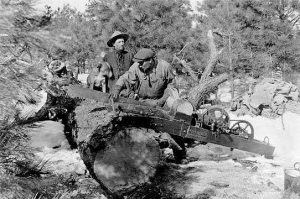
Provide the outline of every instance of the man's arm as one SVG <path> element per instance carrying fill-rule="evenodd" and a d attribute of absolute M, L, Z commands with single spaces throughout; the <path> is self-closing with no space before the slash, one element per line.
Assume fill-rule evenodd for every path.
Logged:
<path fill-rule="evenodd" d="M 122 76 L 120 76 L 116 83 L 116 85 L 118 85 L 122 87 L 126 86 L 128 84 L 135 84 L 135 83 L 137 80 L 137 73 L 139 69 L 138 68 L 138 64 L 133 64 L 129 69 L 129 70 L 125 72 Z"/>
<path fill-rule="evenodd" d="M 133 64 L 128 71 L 127 71 L 121 76 L 119 78 L 115 84 L 114 88 L 112 94 L 113 92 L 113 97 L 116 98 L 118 97 L 122 89 L 126 88 L 129 89 L 133 87 L 130 85 L 134 85 L 138 80 L 137 78 L 138 66 L 137 64 Z"/>
<path fill-rule="evenodd" d="M 175 76 L 173 72 L 172 67 L 169 63 L 166 63 L 165 70 L 165 78 L 167 82 L 168 86 L 167 85 L 168 89 L 170 87 L 174 88 L 175 82 Z"/>

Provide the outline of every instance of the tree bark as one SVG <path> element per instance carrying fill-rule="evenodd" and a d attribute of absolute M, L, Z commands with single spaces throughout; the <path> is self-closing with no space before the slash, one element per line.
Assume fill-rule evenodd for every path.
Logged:
<path fill-rule="evenodd" d="M 192 105 L 197 108 L 201 103 L 204 99 L 205 95 L 217 89 L 218 85 L 224 82 L 229 78 L 228 74 L 221 74 L 219 76 L 207 79 L 191 89 L 189 93 L 189 97 L 188 98 Z"/>
<path fill-rule="evenodd" d="M 120 126 L 120 118 L 112 111 L 107 110 L 102 103 L 97 103 L 86 100 L 75 109 L 75 120 L 77 123 L 77 129 L 74 138 L 76 140 L 80 154 L 90 173 L 109 194 L 117 197 L 151 180 L 149 179 L 154 176 L 161 158 L 160 144 L 159 139 L 159 134 L 150 129 L 129 127 Z"/>
<path fill-rule="evenodd" d="M 189 93 L 188 98 L 188 99 L 195 108 L 199 108 L 198 107 L 203 100 L 206 95 L 207 94 L 216 90 L 219 84 L 223 83 L 224 82 L 229 78 L 228 74 L 222 74 L 216 77 L 211 77 L 212 72 L 215 66 L 220 54 L 221 54 L 222 50 L 218 51 L 214 42 L 213 31 L 209 30 L 207 35 L 209 43 L 210 55 L 210 59 L 199 81 L 198 85 L 192 88 Z"/>
<path fill-rule="evenodd" d="M 21 124 L 26 123 L 31 123 L 36 121 L 47 120 L 58 120 L 64 118 L 68 113 L 73 111 L 75 107 L 78 100 L 71 98 L 65 94 L 65 92 L 51 85 L 43 86 L 43 90 L 36 92 L 40 94 L 40 98 L 38 102 L 34 103 L 24 100 L 18 103 L 16 107 L 18 111 L 18 113 L 16 116 L 17 123 Z"/>

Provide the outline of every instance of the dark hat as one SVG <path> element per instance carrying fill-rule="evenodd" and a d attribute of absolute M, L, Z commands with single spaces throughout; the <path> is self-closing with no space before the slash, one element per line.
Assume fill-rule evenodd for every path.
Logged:
<path fill-rule="evenodd" d="M 147 48 L 142 48 L 144 49 L 140 49 L 134 56 L 132 60 L 135 62 L 143 61 L 149 59 L 149 58 L 153 58 L 155 55 L 155 54 L 152 50 Z"/>
<path fill-rule="evenodd" d="M 114 43 L 117 39 L 122 38 L 124 39 L 124 43 L 125 42 L 128 40 L 129 36 L 128 34 L 120 32 L 121 31 L 115 31 L 110 38 L 107 43 L 107 44 L 109 47 L 113 47 L 113 46 Z"/>

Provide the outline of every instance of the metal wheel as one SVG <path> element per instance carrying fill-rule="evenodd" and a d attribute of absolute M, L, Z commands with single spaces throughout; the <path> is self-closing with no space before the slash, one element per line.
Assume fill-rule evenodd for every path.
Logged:
<path fill-rule="evenodd" d="M 240 120 L 234 124 L 230 129 L 231 134 L 232 133 L 248 139 L 253 139 L 254 137 L 254 129 L 250 122 L 244 120 Z"/>
<path fill-rule="evenodd" d="M 229 127 L 230 118 L 229 117 L 228 113 L 223 109 L 219 107 L 211 107 L 207 109 L 207 110 L 204 114 L 204 123 L 208 124 L 215 123 L 216 123 L 218 127 Z"/>

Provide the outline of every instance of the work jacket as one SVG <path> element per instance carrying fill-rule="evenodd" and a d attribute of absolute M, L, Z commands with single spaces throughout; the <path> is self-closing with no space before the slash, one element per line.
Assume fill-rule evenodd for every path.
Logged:
<path fill-rule="evenodd" d="M 109 82 L 108 83 L 110 88 L 112 87 L 115 81 L 116 80 L 128 70 L 133 63 L 132 59 L 133 55 L 129 51 L 125 50 L 121 51 L 122 56 L 120 57 L 119 58 L 118 52 L 114 50 L 114 51 L 107 53 L 104 58 L 103 61 L 108 62 L 112 69 L 113 75 L 109 80 Z"/>
<path fill-rule="evenodd" d="M 146 99 L 158 99 L 162 97 L 166 88 L 170 82 L 171 83 L 174 78 L 174 76 L 171 70 L 171 67 L 169 63 L 163 60 L 156 60 L 155 65 L 152 69 L 148 74 L 143 73 L 139 68 L 139 63 L 134 63 L 127 72 L 126 72 L 117 80 L 116 84 L 124 88 L 124 87 L 128 89 L 128 86 L 133 90 L 135 94 L 137 94 L 139 98 Z"/>

